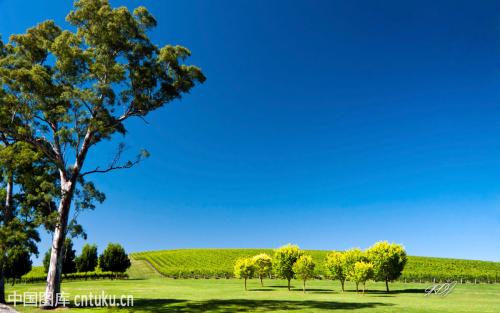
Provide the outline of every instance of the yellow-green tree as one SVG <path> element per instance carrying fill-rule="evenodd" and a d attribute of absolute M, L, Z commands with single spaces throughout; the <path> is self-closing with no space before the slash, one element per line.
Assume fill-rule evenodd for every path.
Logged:
<path fill-rule="evenodd" d="M 373 278 L 374 271 L 374 267 L 372 263 L 361 261 L 355 263 L 353 269 L 350 273 L 349 276 L 352 281 L 356 282 L 356 292 L 358 292 L 358 284 L 361 283 L 363 284 L 363 292 L 364 294 L 365 290 L 366 281 L 372 278 Z"/>
<path fill-rule="evenodd" d="M 273 261 L 273 269 L 277 277 L 288 280 L 288 289 L 290 292 L 290 282 L 294 275 L 293 266 L 303 253 L 298 246 L 289 244 L 279 248 L 275 250 Z"/>
<path fill-rule="evenodd" d="M 314 277 L 314 274 L 315 264 L 311 256 L 307 255 L 303 255 L 299 257 L 299 259 L 294 263 L 293 268 L 293 270 L 297 278 L 302 280 L 303 282 L 303 291 L 305 294 L 306 281 Z"/>
<path fill-rule="evenodd" d="M 381 281 L 385 281 L 386 287 L 386 291 L 389 292 L 389 282 L 399 278 L 407 262 L 407 257 L 405 249 L 401 244 L 389 243 L 386 241 L 382 241 L 376 243 L 367 250 L 367 257 L 374 266 L 374 271 L 375 279 Z"/>
<path fill-rule="evenodd" d="M 272 260 L 270 256 L 265 253 L 261 253 L 253 257 L 252 260 L 254 264 L 255 268 L 255 271 L 258 276 L 260 280 L 261 286 L 263 286 L 263 278 L 267 276 L 271 273 L 272 269 Z"/>
<path fill-rule="evenodd" d="M 240 278 L 244 279 L 244 282 L 245 290 L 247 290 L 247 279 L 249 279 L 253 277 L 255 271 L 255 267 L 251 258 L 240 258 L 235 262 L 234 269 L 234 274 L 236 278 Z"/>
<path fill-rule="evenodd" d="M 344 268 L 343 270 L 346 274 L 346 278 L 351 281 L 353 281 L 356 283 L 356 290 L 360 289 L 359 288 L 359 283 L 354 281 L 353 278 L 352 280 L 354 269 L 354 265 L 355 267 L 356 262 L 362 261 L 366 261 L 366 255 L 358 248 L 352 248 L 344 252 L 343 251 L 345 260 L 344 261 Z"/>
<path fill-rule="evenodd" d="M 325 263 L 325 267 L 329 274 L 330 278 L 335 280 L 339 280 L 341 284 L 342 292 L 344 292 L 345 279 L 347 279 L 346 264 L 346 256 L 344 252 L 338 251 L 332 251 L 327 255 Z"/>

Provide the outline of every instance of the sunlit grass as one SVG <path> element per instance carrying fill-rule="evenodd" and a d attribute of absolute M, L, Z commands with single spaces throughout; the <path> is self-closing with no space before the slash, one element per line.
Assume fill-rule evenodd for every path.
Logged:
<path fill-rule="evenodd" d="M 342 294 L 339 290 L 340 284 L 334 281 L 318 280 L 308 282 L 306 295 L 302 293 L 300 282 L 294 281 L 295 288 L 290 292 L 285 288 L 285 281 L 277 280 L 264 280 L 265 287 L 261 287 L 257 279 L 249 280 L 249 291 L 244 292 L 242 280 L 230 279 L 177 279 L 157 278 L 140 280 L 123 280 L 71 281 L 63 284 L 63 290 L 73 297 L 78 294 L 98 294 L 102 292 L 111 295 L 133 295 L 135 299 L 135 307 L 126 309 L 108 308 L 83 308 L 61 309 L 62 312 L 192 312 L 287 312 L 291 311 L 300 312 L 422 312 L 497 312 L 500 305 L 500 285 L 496 284 L 458 285 L 452 294 L 446 297 L 432 296 L 428 297 L 424 296 L 425 284 L 413 284 L 395 283 L 391 285 L 392 291 L 389 295 L 385 293 L 383 284 L 371 282 L 367 286 L 368 290 L 366 294 L 356 294 L 353 284 L 347 284 L 348 291 Z M 23 284 L 7 288 L 7 293 L 31 291 L 43 292 L 44 284 Z M 19 312 L 46 312 L 36 308 L 17 306 Z"/>

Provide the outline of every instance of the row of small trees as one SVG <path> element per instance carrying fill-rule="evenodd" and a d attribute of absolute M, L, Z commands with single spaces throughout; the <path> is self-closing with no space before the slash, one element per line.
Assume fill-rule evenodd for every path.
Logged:
<path fill-rule="evenodd" d="M 131 263 L 129 258 L 123 247 L 119 244 L 109 243 L 107 247 L 100 256 L 98 256 L 97 245 L 84 244 L 81 254 L 77 257 L 71 239 L 66 238 L 63 247 L 62 273 L 66 275 L 77 272 L 83 273 L 94 272 L 98 269 L 102 271 L 113 272 L 117 278 L 117 273 L 123 273 L 130 267 Z M 43 263 L 45 272 L 46 274 L 48 272 L 50 260 L 50 249 L 45 255 Z"/>
<path fill-rule="evenodd" d="M 83 273 L 95 272 L 98 269 L 104 272 L 113 272 L 117 278 L 118 273 L 123 273 L 129 268 L 131 264 L 128 256 L 124 249 L 121 245 L 110 243 L 99 257 L 97 251 L 97 246 L 88 244 L 84 245 L 81 254 L 77 258 L 71 239 L 66 238 L 64 245 L 62 273 L 65 275 L 78 272 Z M 32 268 L 32 263 L 30 253 L 25 250 L 13 249 L 9 253 L 5 259 L 3 266 L 3 274 L 5 278 L 15 284 L 16 280 L 20 279 L 26 274 L 30 272 Z M 45 274 L 48 271 L 50 259 L 50 249 L 45 255 L 43 262 Z"/>
<path fill-rule="evenodd" d="M 366 281 L 372 279 L 378 281 L 384 281 L 386 285 L 386 291 L 389 292 L 389 282 L 398 278 L 401 274 L 407 261 L 407 257 L 404 247 L 398 244 L 383 241 L 376 243 L 364 251 L 357 248 L 341 251 L 333 251 L 327 255 L 324 265 L 327 270 L 329 278 L 340 281 L 343 292 L 346 279 L 356 284 L 356 291 L 359 292 L 359 283 L 363 284 L 363 292 L 365 291 Z M 273 274 L 279 278 L 286 279 L 288 283 L 288 290 L 290 290 L 290 282 L 294 277 L 303 281 L 303 289 L 305 293 L 306 281 L 315 277 L 315 269 L 316 265 L 312 257 L 295 245 L 288 244 L 275 250 L 273 258 L 264 253 L 255 256 L 251 258 L 241 258 L 236 261 L 234 267 L 235 277 L 244 279 L 245 289 L 247 291 L 247 279 L 257 276 L 263 285 L 263 278 Z"/>

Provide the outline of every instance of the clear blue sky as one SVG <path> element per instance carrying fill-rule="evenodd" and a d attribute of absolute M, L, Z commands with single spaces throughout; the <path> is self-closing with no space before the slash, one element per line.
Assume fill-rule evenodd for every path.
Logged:
<path fill-rule="evenodd" d="M 114 1 L 112 5 L 147 6 L 157 18 L 159 26 L 150 34 L 158 44 L 182 44 L 193 50 L 191 62 L 202 67 L 209 80 L 191 94 L 148 116 L 149 126 L 138 120 L 128 124 L 130 133 L 126 137 L 131 155 L 141 148 L 149 149 L 152 156 L 137 168 L 94 178 L 98 186 L 109 198 L 93 212 L 87 212 L 80 219 L 89 234 L 88 242 L 97 243 L 101 249 L 110 241 L 123 243 L 128 251 L 199 247 L 274 247 L 290 242 L 309 249 L 341 249 L 357 246 L 364 248 L 381 239 L 403 243 L 410 254 L 500 261 L 500 3 L 496 1 Z M 0 32 L 5 38 L 47 18 L 62 24 L 71 6 L 69 1 L 26 1 L 0 0 Z M 100 152 L 92 151 L 90 163 L 107 162 L 112 157 L 109 145 L 103 145 Z M 45 235 L 40 249 L 45 251 L 50 243 Z M 77 240 L 79 249 L 84 240 Z"/>

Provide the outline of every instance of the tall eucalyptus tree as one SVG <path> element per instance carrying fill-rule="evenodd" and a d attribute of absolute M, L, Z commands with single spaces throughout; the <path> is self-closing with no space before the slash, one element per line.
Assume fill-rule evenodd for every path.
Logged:
<path fill-rule="evenodd" d="M 183 64 L 190 53 L 186 47 L 167 45 L 159 48 L 150 39 L 146 33 L 158 23 L 145 7 L 139 7 L 131 12 L 126 7 L 112 8 L 107 0 L 79 0 L 65 19 L 73 27 L 64 31 L 52 21 L 45 21 L 29 29 L 23 34 L 11 36 L 4 55 L 0 60 L 0 81 L 7 95 L 0 106 L 0 132 L 16 141 L 28 143 L 58 169 L 59 176 L 60 196 L 53 232 L 52 248 L 45 297 L 47 307 L 55 307 L 56 294 L 60 292 L 62 249 L 68 228 L 68 220 L 78 183 L 90 174 L 101 173 L 131 167 L 147 156 L 147 152 L 142 152 L 133 160 L 121 161 L 124 145 L 119 143 L 116 155 L 107 165 L 88 169 L 84 167 L 87 156 L 100 141 L 112 139 L 115 134 L 126 134 L 124 122 L 133 117 L 140 118 L 189 92 L 196 84 L 204 81 L 205 77 L 197 66 Z"/>

